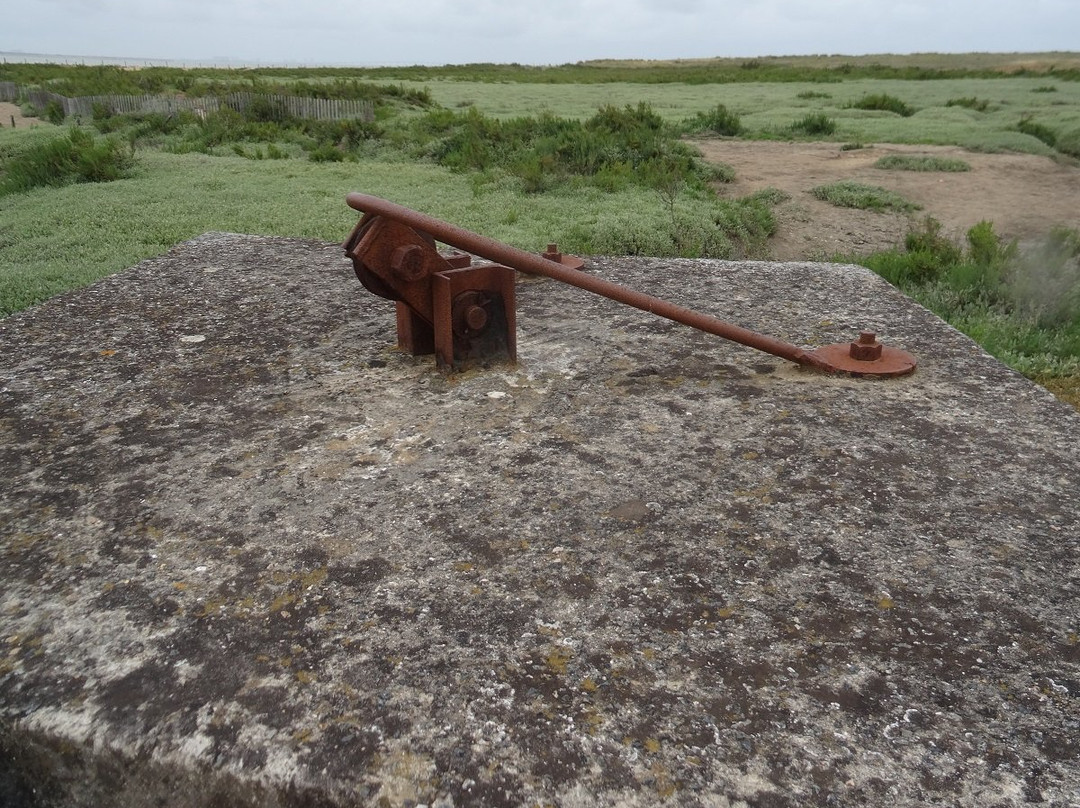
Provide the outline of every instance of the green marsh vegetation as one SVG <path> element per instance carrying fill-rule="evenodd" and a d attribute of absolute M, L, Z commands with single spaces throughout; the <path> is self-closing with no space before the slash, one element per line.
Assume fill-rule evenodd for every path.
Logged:
<path fill-rule="evenodd" d="M 884 157 L 875 162 L 875 167 L 886 170 L 893 170 L 927 172 L 949 172 L 954 173 L 971 171 L 971 165 L 965 161 L 957 158 L 950 158 L 928 155 L 905 155 L 897 154 Z"/>
<path fill-rule="evenodd" d="M 909 232 L 902 247 L 868 256 L 857 256 L 850 259 L 868 267 L 980 343 L 989 352 L 1016 369 L 1060 392 L 1075 405 L 1080 405 L 1080 277 L 1080 231 L 1058 227 L 1037 244 L 1021 245 L 1001 240 L 990 221 L 979 222 L 966 233 L 966 243 L 960 245 L 942 235 L 940 223 L 928 216 Z"/>
<path fill-rule="evenodd" d="M 815 187 L 810 191 L 816 198 L 836 206 L 864 210 L 884 211 L 889 210 L 906 213 L 918 210 L 919 206 L 905 199 L 896 193 L 882 187 L 851 181 L 842 181 Z"/>
<path fill-rule="evenodd" d="M 704 163 L 686 137 L 830 140 L 853 147 L 888 142 L 958 145 L 976 151 L 1021 151 L 1064 160 L 1080 158 L 1080 57 L 1056 53 L 1020 62 L 1002 56 L 971 54 L 959 56 L 810 57 L 658 63 L 599 62 L 543 68 L 514 65 L 469 65 L 438 68 L 195 70 L 25 65 L 0 65 L 0 79 L 69 96 L 144 93 L 198 97 L 238 92 L 365 100 L 374 105 L 374 120 L 318 121 L 294 118 L 271 102 L 206 114 L 113 115 L 102 105 L 88 120 L 65 120 L 56 106 L 34 112 L 55 121 L 27 129 L 0 128 L 0 315 L 9 313 L 148 257 L 209 229 L 339 240 L 354 224 L 342 196 L 351 189 L 382 195 L 530 250 L 555 240 L 571 253 L 766 257 L 781 194 L 769 191 L 738 199 L 727 190 L 732 169 Z M 897 251 L 858 258 L 976 338 L 999 357 L 1051 386 L 1079 386 L 1077 328 L 1075 234 L 1065 230 L 1042 246 L 1025 250 L 1000 244 L 983 229 L 949 251 L 940 233 L 922 224 Z M 911 210 L 910 204 L 873 186 L 817 189 L 837 204 Z M 1024 283 L 1048 265 L 1060 308 L 1047 309 Z M 946 171 L 964 169 L 929 158 L 899 159 L 881 169 Z"/>

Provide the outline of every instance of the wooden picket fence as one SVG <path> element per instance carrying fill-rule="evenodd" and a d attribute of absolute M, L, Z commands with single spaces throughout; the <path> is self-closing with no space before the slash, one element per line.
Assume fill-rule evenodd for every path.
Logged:
<path fill-rule="evenodd" d="M 352 99 L 330 99 L 249 93 L 235 93 L 220 97 L 179 97 L 152 95 L 133 96 L 127 95 L 103 95 L 71 98 L 41 90 L 24 90 L 11 83 L 0 82 L 0 100 L 15 100 L 24 96 L 38 111 L 43 111 L 53 101 L 63 109 L 65 116 L 92 117 L 96 106 L 102 107 L 114 114 L 129 114 L 150 113 L 173 114 L 180 111 L 188 111 L 201 116 L 227 108 L 243 113 L 260 101 L 271 109 L 279 109 L 296 118 L 320 120 L 360 119 L 366 121 L 374 121 L 374 106 L 371 101 Z M 6 92 L 11 94 L 10 98 L 5 97 Z"/>

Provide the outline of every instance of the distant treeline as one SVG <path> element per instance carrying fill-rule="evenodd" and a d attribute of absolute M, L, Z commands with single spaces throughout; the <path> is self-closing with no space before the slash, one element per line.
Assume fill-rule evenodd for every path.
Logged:
<path fill-rule="evenodd" d="M 919 80 L 1035 76 L 1080 82 L 1080 53 L 1053 53 L 1049 54 L 926 54 L 909 56 L 853 57 L 766 57 L 758 59 L 724 59 L 584 62 L 542 67 L 517 64 L 484 64 L 367 68 L 332 67 L 198 68 L 155 67 L 133 69 L 110 65 L 73 65 L 26 63 L 0 63 L 0 80 L 49 90 L 69 97 L 111 94 L 130 95 L 181 93 L 187 96 L 219 96 L 242 91 L 267 94 L 332 99 L 363 99 L 379 104 L 396 94 L 399 101 L 424 106 L 426 99 L 410 96 L 424 91 L 399 86 L 395 94 L 376 82 L 398 81 L 423 82 L 444 80 L 554 84 L 643 83 L 725 84 L 755 82 L 838 82 L 854 79 Z"/>

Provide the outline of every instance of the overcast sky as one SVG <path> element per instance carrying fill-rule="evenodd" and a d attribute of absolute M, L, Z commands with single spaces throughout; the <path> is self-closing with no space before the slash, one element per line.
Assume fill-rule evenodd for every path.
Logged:
<path fill-rule="evenodd" d="M 811 54 L 1080 50 L 1080 0 L 706 0 L 314 0 L 22 0 L 13 4 L 0 28 L 0 51 L 99 57 L 229 61 L 261 64 L 385 65 L 489 62 L 545 65 L 604 58 L 654 59 Z"/>

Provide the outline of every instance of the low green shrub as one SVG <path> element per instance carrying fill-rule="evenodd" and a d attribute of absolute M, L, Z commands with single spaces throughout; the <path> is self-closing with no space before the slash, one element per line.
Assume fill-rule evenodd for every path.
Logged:
<path fill-rule="evenodd" d="M 629 210 L 603 213 L 588 232 L 579 235 L 585 253 L 604 255 L 631 255 L 724 258 L 765 256 L 767 238 L 775 232 L 776 222 L 771 210 L 768 194 L 760 198 L 751 197 L 675 207 L 665 216 L 652 215 L 644 216 L 638 211 Z"/>
<path fill-rule="evenodd" d="M 790 195 L 783 190 L 772 187 L 768 187 L 755 192 L 744 198 L 745 201 L 759 202 L 770 206 L 774 206 L 790 200 Z"/>
<path fill-rule="evenodd" d="M 810 100 L 815 99 L 831 99 L 832 95 L 828 93 L 816 91 L 804 91 L 797 93 L 796 97 L 800 99 Z"/>
<path fill-rule="evenodd" d="M 1067 131 L 1056 140 L 1056 147 L 1059 152 L 1075 158 L 1080 158 L 1080 128 Z"/>
<path fill-rule="evenodd" d="M 1003 244 L 988 221 L 980 222 L 967 232 L 967 251 L 941 233 L 941 223 L 931 217 L 927 217 L 907 233 L 902 250 L 892 250 L 866 257 L 860 261 L 899 288 L 910 294 L 936 286 L 935 295 L 939 305 L 954 315 L 968 305 L 999 305 L 1003 299 L 1002 277 L 1006 264 L 1014 254 L 1015 246 Z"/>
<path fill-rule="evenodd" d="M 288 126 L 296 123 L 297 119 L 288 110 L 280 99 L 262 95 L 255 95 L 251 100 L 246 109 L 239 111 L 248 120 L 260 123 L 273 123 L 283 126 Z"/>
<path fill-rule="evenodd" d="M 990 106 L 990 101 L 983 99 L 979 99 L 975 97 L 964 97 L 947 100 L 946 107 L 964 107 L 979 112 L 987 112 Z"/>
<path fill-rule="evenodd" d="M 692 119 L 686 122 L 684 130 L 688 133 L 704 133 L 725 136 L 738 136 L 743 130 L 740 118 L 736 113 L 730 111 L 722 104 L 718 104 L 715 108 L 707 112 L 699 113 Z"/>
<path fill-rule="evenodd" d="M 299 126 L 300 131 L 313 138 L 320 144 L 333 144 L 345 150 L 353 150 L 366 141 L 380 140 L 384 133 L 382 127 L 374 122 L 369 122 L 358 119 L 343 119 L 339 120 L 305 120 Z"/>
<path fill-rule="evenodd" d="M 940 265 L 945 265 L 959 261 L 962 257 L 962 250 L 948 238 L 941 234 L 941 222 L 927 215 L 918 225 L 912 227 L 905 236 L 904 245 L 906 251 L 910 253 L 923 253 L 932 255 L 936 263 Z M 918 278 L 920 282 L 929 278 Z"/>
<path fill-rule="evenodd" d="M 883 157 L 874 163 L 876 168 L 887 170 L 897 170 L 921 172 L 966 172 L 971 170 L 970 164 L 960 159 L 925 155 L 901 155 L 897 154 Z"/>
<path fill-rule="evenodd" d="M 345 160 L 347 156 L 343 150 L 331 144 L 324 143 L 317 146 L 308 151 L 308 159 L 314 162 L 340 162 Z"/>
<path fill-rule="evenodd" d="M 45 108 L 43 117 L 51 123 L 58 126 L 64 123 L 66 116 L 63 106 L 57 100 L 50 100 L 47 104 Z"/>
<path fill-rule="evenodd" d="M 129 147 L 116 139 L 97 139 L 88 131 L 73 126 L 65 135 L 42 142 L 35 143 L 5 160 L 0 166 L 0 196 L 47 186 L 58 186 L 81 182 L 106 182 L 129 176 L 134 164 L 134 157 Z"/>
<path fill-rule="evenodd" d="M 905 117 L 909 117 L 917 111 L 900 99 L 885 93 L 880 94 L 869 94 L 851 104 L 850 108 L 866 110 L 876 110 L 892 112 Z"/>
<path fill-rule="evenodd" d="M 818 199 L 840 207 L 881 211 L 891 210 L 901 212 L 908 212 L 920 209 L 920 206 L 904 199 L 896 193 L 882 187 L 868 185 L 852 181 L 843 181 L 815 187 L 810 191 Z"/>
<path fill-rule="evenodd" d="M 715 223 L 728 239 L 738 245 L 740 257 L 763 258 L 767 256 L 767 239 L 776 232 L 776 221 L 772 208 L 783 194 L 775 189 L 766 189 L 756 194 L 736 200 L 720 200 L 715 209 L 713 216 Z"/>
<path fill-rule="evenodd" d="M 966 232 L 966 251 L 940 234 L 940 224 L 929 218 L 908 234 L 903 248 L 854 259 L 867 266 L 968 335 L 999 359 L 1041 382 L 1053 379 L 1080 377 L 1080 230 L 1058 228 L 1038 244 L 1022 249 L 999 238 L 990 222 L 982 221 Z M 1069 400 L 1078 401 L 1074 391 Z"/>
<path fill-rule="evenodd" d="M 472 106 L 465 111 L 433 110 L 413 120 L 411 128 L 414 155 L 428 158 L 455 171 L 504 171 L 519 178 L 527 192 L 539 192 L 576 178 L 606 190 L 617 190 L 633 185 L 655 188 L 658 183 L 702 190 L 709 182 L 729 179 L 724 169 L 706 166 L 691 147 L 677 140 L 676 133 L 646 104 L 618 108 L 606 105 L 585 121 L 555 117 L 549 114 L 505 120 L 488 117 Z"/>
<path fill-rule="evenodd" d="M 729 164 L 720 162 L 702 163 L 698 166 L 703 180 L 707 182 L 716 182 L 724 184 L 728 184 L 734 182 L 737 175 L 734 167 Z"/>
<path fill-rule="evenodd" d="M 822 135 L 833 135 L 837 128 L 836 122 L 825 114 L 820 112 L 807 114 L 801 119 L 792 123 L 789 128 L 792 133 L 811 136 Z"/>
<path fill-rule="evenodd" d="M 1034 121 L 1027 115 L 1023 115 L 1017 125 L 1017 130 L 1025 134 L 1031 135 L 1052 148 L 1056 148 L 1057 137 L 1055 132 L 1045 125 Z"/>

